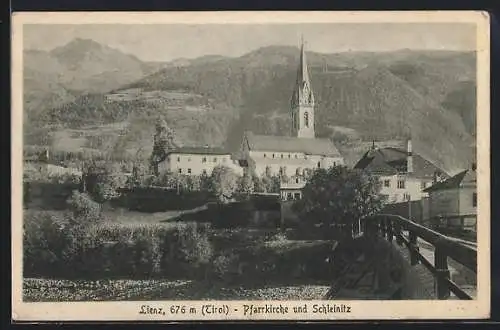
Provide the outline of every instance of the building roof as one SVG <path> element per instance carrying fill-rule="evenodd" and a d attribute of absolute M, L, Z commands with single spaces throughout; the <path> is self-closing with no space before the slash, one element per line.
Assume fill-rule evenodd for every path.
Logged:
<path fill-rule="evenodd" d="M 376 174 L 385 175 L 394 175 L 400 173 L 406 173 L 407 169 L 407 153 L 404 149 L 392 147 L 386 147 L 367 151 L 354 167 L 355 168 L 369 171 Z M 418 177 L 433 177 L 436 172 L 440 173 L 444 178 L 449 176 L 440 168 L 420 155 L 413 152 L 413 171 L 411 175 Z"/>
<path fill-rule="evenodd" d="M 216 155 L 228 155 L 231 153 L 221 148 L 201 147 L 177 147 L 177 148 L 170 150 L 169 150 L 167 154 L 197 154 Z"/>
<path fill-rule="evenodd" d="M 303 153 L 309 155 L 319 155 L 331 157 L 341 157 L 340 153 L 333 143 L 329 139 L 313 138 L 302 138 L 282 136 L 256 135 L 251 132 L 247 132 L 246 135 L 249 150 L 258 151 L 268 151 L 298 153 Z"/>
<path fill-rule="evenodd" d="M 424 192 L 429 192 L 449 189 L 458 188 L 466 184 L 471 184 L 476 185 L 476 171 L 469 169 L 461 172 L 445 180 L 436 183 L 428 188 L 424 189 Z"/>

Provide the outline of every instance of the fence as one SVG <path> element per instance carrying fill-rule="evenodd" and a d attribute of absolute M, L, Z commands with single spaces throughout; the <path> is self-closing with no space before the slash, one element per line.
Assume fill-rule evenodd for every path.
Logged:
<path fill-rule="evenodd" d="M 363 219 L 360 230 L 365 235 L 375 235 L 383 237 L 392 243 L 394 236 L 399 245 L 405 244 L 409 251 L 411 258 L 410 262 L 412 266 L 421 263 L 433 274 L 436 282 L 437 299 L 449 299 L 451 291 L 460 299 L 469 300 L 474 299 L 450 279 L 450 271 L 448 267 L 448 256 L 472 271 L 477 275 L 477 250 L 475 246 L 463 243 L 462 241 L 445 236 L 441 234 L 398 215 L 382 214 Z M 434 265 L 419 252 L 417 240 L 419 237 L 429 243 L 434 247 Z M 408 231 L 408 237 L 403 236 L 403 230 Z"/>

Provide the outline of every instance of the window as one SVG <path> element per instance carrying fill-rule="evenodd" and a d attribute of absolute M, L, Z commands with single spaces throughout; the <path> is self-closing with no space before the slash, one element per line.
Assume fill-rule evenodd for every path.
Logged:
<path fill-rule="evenodd" d="M 214 157 L 213 160 L 213 162 L 217 162 L 217 157 Z"/>
<path fill-rule="evenodd" d="M 473 207 L 477 207 L 477 193 L 473 193 L 472 198 L 472 203 Z"/>
<path fill-rule="evenodd" d="M 390 187 L 390 180 L 384 180 L 384 187 Z"/>
<path fill-rule="evenodd" d="M 304 116 L 305 127 L 309 127 L 309 116 L 307 111 L 306 113 L 305 111 Z"/>
<path fill-rule="evenodd" d="M 411 195 L 407 193 L 405 193 L 404 196 L 403 195 L 405 201 L 407 201 L 411 200 Z"/>
<path fill-rule="evenodd" d="M 333 163 L 334 168 L 336 165 L 337 167 L 337 164 L 335 160 Z"/>
<path fill-rule="evenodd" d="M 283 159 L 283 154 L 281 154 L 281 159 Z"/>
<path fill-rule="evenodd" d="M 398 189 L 405 189 L 405 181 L 403 180 L 398 180 L 398 184 L 397 185 Z"/>
<path fill-rule="evenodd" d="M 427 182 L 423 181 L 421 183 L 421 188 L 422 190 L 426 188 L 426 183 Z"/>
<path fill-rule="evenodd" d="M 202 163 L 206 163 L 207 159 L 208 158 L 204 157 L 202 159 Z"/>
<path fill-rule="evenodd" d="M 191 174 L 192 173 L 191 168 L 188 168 L 187 172 L 189 173 L 187 174 Z"/>
<path fill-rule="evenodd" d="M 296 160 L 298 157 L 298 155 L 296 153 L 295 156 Z"/>
<path fill-rule="evenodd" d="M 287 200 L 291 200 L 292 198 L 292 194 L 293 193 L 289 192 L 287 194 Z"/>
<path fill-rule="evenodd" d="M 299 178 L 296 178 L 295 182 L 296 180 L 296 183 L 299 183 Z"/>
<path fill-rule="evenodd" d="M 177 157 L 177 162 L 180 162 L 180 157 Z"/>
<path fill-rule="evenodd" d="M 291 157 L 291 155 L 289 153 L 288 156 L 289 160 Z"/>
<path fill-rule="evenodd" d="M 266 158 L 266 154 L 264 153 L 263 157 Z"/>
<path fill-rule="evenodd" d="M 295 200 L 299 200 L 300 198 L 300 193 L 294 193 L 294 198 Z"/>
<path fill-rule="evenodd" d="M 317 164 L 318 169 L 319 168 L 321 167 L 321 163 L 319 161 Z"/>
<path fill-rule="evenodd" d="M 272 157 L 273 158 L 275 158 L 275 154 L 273 152 Z"/>
<path fill-rule="evenodd" d="M 178 170 L 179 175 L 180 174 L 182 174 L 182 170 L 180 167 Z"/>

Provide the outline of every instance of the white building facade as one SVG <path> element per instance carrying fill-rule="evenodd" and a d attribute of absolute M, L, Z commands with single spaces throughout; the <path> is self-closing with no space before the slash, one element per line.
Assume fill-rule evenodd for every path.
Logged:
<path fill-rule="evenodd" d="M 428 197 L 428 193 L 424 189 L 429 188 L 433 183 L 448 177 L 444 171 L 425 158 L 417 154 L 413 154 L 411 139 L 407 139 L 407 150 L 391 147 L 377 149 L 374 144 L 371 149 L 361 158 L 354 167 L 368 172 L 378 177 L 381 185 L 381 189 L 380 193 L 385 196 L 388 203 L 398 203 L 410 201 L 417 201 Z"/>
<path fill-rule="evenodd" d="M 210 175 L 216 166 L 224 166 L 230 168 L 235 171 L 236 174 L 241 175 L 243 174 L 243 170 L 237 161 L 233 160 L 230 153 L 221 149 L 213 148 L 202 148 L 185 147 L 181 148 L 178 148 L 169 152 L 164 161 L 160 163 L 158 170 L 187 175 L 201 175 L 203 174 Z"/>

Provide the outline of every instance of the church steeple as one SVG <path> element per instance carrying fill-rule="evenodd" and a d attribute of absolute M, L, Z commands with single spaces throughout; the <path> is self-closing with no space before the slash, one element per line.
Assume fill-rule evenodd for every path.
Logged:
<path fill-rule="evenodd" d="M 303 37 L 301 43 L 299 65 L 297 71 L 297 75 L 291 101 L 292 135 L 297 137 L 306 138 L 315 138 L 314 125 L 314 108 L 315 102 L 309 75 Z"/>

